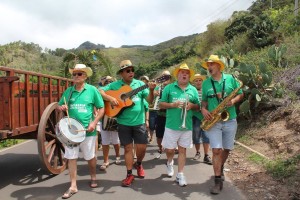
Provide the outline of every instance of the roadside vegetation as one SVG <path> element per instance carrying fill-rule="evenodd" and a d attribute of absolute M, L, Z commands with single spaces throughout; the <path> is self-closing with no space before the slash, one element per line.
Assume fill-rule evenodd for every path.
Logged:
<path fill-rule="evenodd" d="M 234 12 L 230 19 L 216 21 L 208 25 L 205 32 L 184 37 L 178 37 L 153 46 L 123 46 L 123 48 L 107 48 L 103 45 L 94 46 L 87 42 L 79 48 L 67 50 L 60 48 L 54 50 L 43 49 L 37 44 L 19 41 L 0 46 L 0 65 L 55 75 L 69 78 L 68 68 L 73 67 L 75 63 L 83 62 L 92 68 L 95 72 L 89 81 L 92 84 L 97 85 L 99 78 L 105 75 L 115 76 L 121 59 L 130 59 L 137 66 L 136 77 L 146 74 L 153 78 L 157 76 L 162 70 L 167 69 L 171 71 L 180 63 L 185 62 L 198 73 L 209 75 L 200 65 L 211 54 L 218 54 L 226 64 L 226 72 L 232 73 L 244 83 L 245 100 L 239 106 L 240 117 L 241 124 L 254 124 L 256 129 L 250 129 L 250 125 L 242 128 L 239 133 L 237 139 L 249 145 L 256 142 L 252 138 L 258 133 L 260 128 L 270 124 L 273 119 L 269 119 L 270 112 L 281 107 L 289 108 L 297 111 L 282 113 L 278 118 L 285 118 L 293 115 L 297 125 L 288 125 L 294 129 L 297 135 L 300 131 L 296 128 L 300 126 L 297 123 L 299 110 L 300 80 L 299 66 L 300 60 L 300 15 L 295 15 L 294 0 L 282 0 L 274 1 L 271 9 L 269 0 L 258 0 L 246 11 Z M 300 151 L 294 151 L 290 156 L 282 157 L 268 161 L 256 155 L 250 155 L 248 159 L 264 167 L 269 174 L 280 180 L 293 176 L 299 168 L 300 162 Z M 8 140 L 0 142 L 0 146 L 4 146 L 14 142 Z M 269 113 L 263 118 L 258 118 L 262 112 Z"/>

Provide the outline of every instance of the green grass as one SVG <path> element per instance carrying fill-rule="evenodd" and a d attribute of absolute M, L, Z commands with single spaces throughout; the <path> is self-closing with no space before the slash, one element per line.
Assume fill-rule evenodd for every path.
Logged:
<path fill-rule="evenodd" d="M 266 159 L 255 153 L 252 153 L 248 158 L 249 160 L 259 165 L 264 164 L 266 161 Z"/>
<path fill-rule="evenodd" d="M 13 146 L 14 145 L 18 144 L 24 141 L 25 140 L 15 139 L 6 139 L 8 140 L 4 140 L 0 141 L 0 149 L 1 149 Z"/>
<path fill-rule="evenodd" d="M 267 162 L 265 166 L 268 173 L 272 175 L 274 178 L 281 179 L 286 178 L 291 176 L 295 173 L 297 169 L 297 165 L 299 165 L 300 163 L 300 154 L 298 155 L 286 160 L 284 159 L 280 159 L 274 160 Z"/>

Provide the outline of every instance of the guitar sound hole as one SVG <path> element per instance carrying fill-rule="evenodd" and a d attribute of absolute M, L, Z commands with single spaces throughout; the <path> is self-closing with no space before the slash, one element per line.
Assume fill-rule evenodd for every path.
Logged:
<path fill-rule="evenodd" d="M 126 94 L 122 94 L 120 98 L 121 98 L 124 102 L 127 97 Z"/>

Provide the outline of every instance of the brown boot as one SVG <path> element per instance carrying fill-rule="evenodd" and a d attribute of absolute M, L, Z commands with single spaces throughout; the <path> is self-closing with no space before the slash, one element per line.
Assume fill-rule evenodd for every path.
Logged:
<path fill-rule="evenodd" d="M 213 194 L 219 194 L 221 191 L 223 187 L 223 182 L 221 178 L 215 178 L 215 183 L 214 187 L 212 187 L 210 191 L 212 195 Z"/>

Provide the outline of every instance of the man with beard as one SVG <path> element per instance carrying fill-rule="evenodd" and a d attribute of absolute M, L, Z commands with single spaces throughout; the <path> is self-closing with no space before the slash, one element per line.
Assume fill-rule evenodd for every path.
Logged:
<path fill-rule="evenodd" d="M 237 125 L 236 116 L 237 118 L 236 110 L 234 105 L 243 99 L 243 93 L 241 89 L 240 89 L 235 97 L 231 99 L 226 106 L 226 110 L 228 111 L 229 115 L 229 119 L 226 121 L 220 121 L 214 124 L 206 133 L 209 138 L 213 156 L 212 157 L 213 166 L 215 178 L 215 183 L 214 187 L 209 191 L 213 194 L 219 194 L 223 187 L 223 180 L 222 176 L 224 176 L 223 172 L 224 164 L 228 157 L 230 150 L 232 150 L 234 146 L 234 140 L 237 129 Z M 219 58 L 217 55 L 211 55 L 206 62 L 202 63 L 203 67 L 208 70 L 211 76 L 203 82 L 202 87 L 202 94 L 201 111 L 203 115 L 206 120 L 212 120 L 213 116 L 210 113 L 221 103 L 225 97 L 229 95 L 237 88 L 239 88 L 240 84 L 232 75 L 223 73 L 225 66 L 223 62 Z"/>

